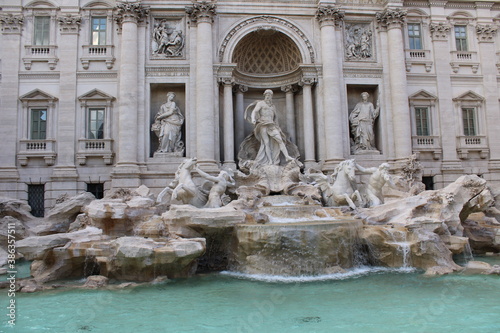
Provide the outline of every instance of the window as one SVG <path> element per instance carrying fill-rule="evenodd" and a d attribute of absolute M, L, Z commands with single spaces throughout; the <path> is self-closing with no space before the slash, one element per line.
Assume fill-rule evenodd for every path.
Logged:
<path fill-rule="evenodd" d="M 90 108 L 88 114 L 88 134 L 87 139 L 104 139 L 104 114 L 105 110 L 101 108 Z"/>
<path fill-rule="evenodd" d="M 468 51 L 467 42 L 466 26 L 462 25 L 458 25 L 454 27 L 455 34 L 456 48 L 457 51 Z"/>
<path fill-rule="evenodd" d="M 31 122 L 30 135 L 30 139 L 35 140 L 46 140 L 47 122 L 47 109 L 31 109 Z"/>
<path fill-rule="evenodd" d="M 28 185 L 28 203 L 31 208 L 31 214 L 36 217 L 43 217 L 44 215 L 44 186 L 43 184 L 41 184 L 36 185 Z"/>
<path fill-rule="evenodd" d="M 50 43 L 50 17 L 48 16 L 35 16 L 34 21 L 34 39 L 33 44 L 36 45 L 49 45 Z"/>
<path fill-rule="evenodd" d="M 104 184 L 102 183 L 87 183 L 87 192 L 89 192 L 93 194 L 96 198 L 97 199 L 102 199 L 104 195 Z"/>
<path fill-rule="evenodd" d="M 462 112 L 464 129 L 464 135 L 467 136 L 476 136 L 476 128 L 475 109 L 473 108 L 462 108 Z"/>
<path fill-rule="evenodd" d="M 416 132 L 417 136 L 428 136 L 430 135 L 429 116 L 429 111 L 427 107 L 415 107 L 415 112 Z"/>
<path fill-rule="evenodd" d="M 422 178 L 422 182 L 425 186 L 425 190 L 434 190 L 434 177 L 432 176 L 423 176 Z"/>
<path fill-rule="evenodd" d="M 92 17 L 91 35 L 92 41 L 92 45 L 106 45 L 106 24 L 107 18 L 105 17 Z"/>
<path fill-rule="evenodd" d="M 413 24 L 408 24 L 408 28 L 409 48 L 412 49 L 422 49 L 422 41 L 421 28 L 420 24 L 416 23 L 411 23 Z"/>

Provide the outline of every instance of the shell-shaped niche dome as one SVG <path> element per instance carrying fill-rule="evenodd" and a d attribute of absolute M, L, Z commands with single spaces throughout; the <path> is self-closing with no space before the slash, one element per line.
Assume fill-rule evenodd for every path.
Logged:
<path fill-rule="evenodd" d="M 278 31 L 270 29 L 261 29 L 250 33 L 241 39 L 234 50 L 232 62 L 237 64 L 237 68 L 241 73 L 254 74 L 276 74 L 289 72 L 296 69 L 301 61 L 300 51 L 295 43 L 286 35 Z"/>

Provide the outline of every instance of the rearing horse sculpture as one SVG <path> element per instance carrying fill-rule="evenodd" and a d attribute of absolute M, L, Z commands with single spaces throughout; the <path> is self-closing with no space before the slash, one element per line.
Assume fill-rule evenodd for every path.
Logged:
<path fill-rule="evenodd" d="M 306 181 L 315 183 L 319 188 L 321 190 L 323 202 L 326 206 L 336 206 L 349 205 L 350 208 L 355 209 L 356 207 L 356 202 L 362 203 L 363 200 L 359 192 L 356 188 L 355 177 L 355 173 L 356 165 L 354 160 L 345 160 L 336 167 L 331 177 L 326 176 L 320 171 L 308 171 L 305 175 L 305 179 Z"/>
<path fill-rule="evenodd" d="M 359 202 L 361 204 L 363 200 L 361 195 L 356 187 L 355 175 L 356 165 L 355 161 L 352 159 L 342 161 L 335 169 L 332 178 L 334 178 L 333 184 L 330 188 L 331 193 L 331 197 L 337 205 L 348 205 L 352 209 L 356 208 L 355 202 Z"/>

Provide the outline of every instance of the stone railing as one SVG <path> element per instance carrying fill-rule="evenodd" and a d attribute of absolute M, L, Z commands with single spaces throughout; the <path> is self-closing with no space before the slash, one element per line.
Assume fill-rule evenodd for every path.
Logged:
<path fill-rule="evenodd" d="M 441 154 L 442 150 L 439 136 L 412 136 L 412 148 L 415 153 L 427 152 L 433 154 L 433 158 L 437 160 Z"/>
<path fill-rule="evenodd" d="M 477 73 L 479 66 L 479 64 L 477 52 L 469 51 L 452 51 L 451 54 L 452 59 L 450 63 L 454 73 L 458 72 L 460 66 L 468 66 L 472 67 L 472 72 Z"/>
<path fill-rule="evenodd" d="M 113 139 L 80 139 L 78 143 L 77 161 L 81 165 L 85 165 L 88 157 L 103 157 L 105 164 L 111 165 L 114 154 L 112 148 Z"/>
<path fill-rule="evenodd" d="M 469 152 L 478 152 L 480 157 L 480 158 L 484 159 L 488 156 L 489 150 L 486 136 L 458 136 L 457 139 L 457 150 L 460 158 L 465 159 L 469 157 Z"/>
<path fill-rule="evenodd" d="M 17 156 L 19 162 L 21 166 L 26 166 L 28 163 L 28 159 L 33 158 L 43 158 L 46 164 L 50 166 L 54 164 L 56 155 L 55 148 L 55 140 L 20 140 L 20 149 Z"/>
<path fill-rule="evenodd" d="M 53 45 L 25 45 L 25 55 L 23 58 L 23 62 L 26 70 L 30 70 L 33 62 L 47 62 L 51 70 L 55 69 L 58 59 L 56 55 L 57 46 Z"/>
<path fill-rule="evenodd" d="M 105 61 L 107 69 L 112 69 L 115 61 L 114 54 L 114 45 L 83 45 L 83 52 L 82 56 L 80 60 L 84 69 L 88 69 L 91 61 Z"/>
<path fill-rule="evenodd" d="M 430 50 L 411 50 L 407 49 L 406 51 L 405 49 L 406 68 L 407 72 L 410 72 L 411 70 L 412 65 L 421 65 L 425 66 L 425 68 L 426 72 L 430 72 L 433 62 Z"/>

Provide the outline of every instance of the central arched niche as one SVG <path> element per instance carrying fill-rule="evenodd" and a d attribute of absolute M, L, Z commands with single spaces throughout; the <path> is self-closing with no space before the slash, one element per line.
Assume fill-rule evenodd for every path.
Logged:
<path fill-rule="evenodd" d="M 286 35 L 274 29 L 259 29 L 248 34 L 241 39 L 235 48 L 233 53 L 232 62 L 237 64 L 236 69 L 240 73 L 254 76 L 263 75 L 282 75 L 298 69 L 299 65 L 302 61 L 300 51 L 296 44 Z"/>

